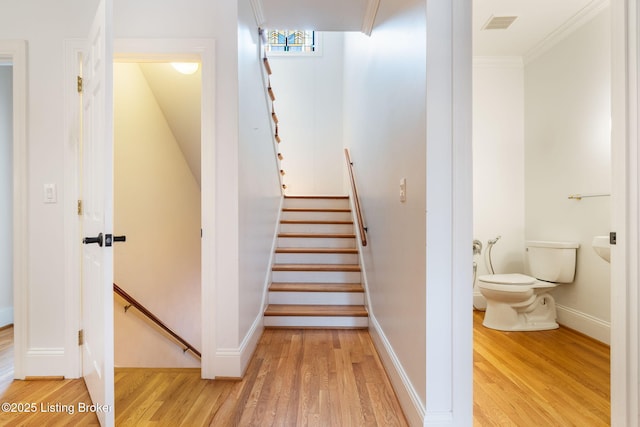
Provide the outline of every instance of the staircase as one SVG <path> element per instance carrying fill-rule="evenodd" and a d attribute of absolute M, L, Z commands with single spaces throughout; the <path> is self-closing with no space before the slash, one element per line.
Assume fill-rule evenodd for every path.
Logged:
<path fill-rule="evenodd" d="M 366 328 L 368 324 L 368 314 L 364 305 L 364 291 L 361 281 L 360 268 L 353 221 L 348 196 L 285 196 L 274 263 L 272 267 L 272 282 L 269 289 L 269 304 L 264 314 L 264 326 L 269 327 L 296 328 Z"/>

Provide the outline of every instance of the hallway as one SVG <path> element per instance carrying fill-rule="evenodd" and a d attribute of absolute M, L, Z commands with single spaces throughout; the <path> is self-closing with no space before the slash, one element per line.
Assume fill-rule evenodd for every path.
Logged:
<path fill-rule="evenodd" d="M 276 420 L 284 425 L 362 425 L 366 423 L 380 426 L 407 425 L 366 330 L 280 330 L 266 329 L 243 380 L 201 380 L 197 369 L 117 369 L 116 374 L 116 422 L 118 426 L 133 426 L 155 421 L 157 425 L 175 426 L 180 425 L 199 426 L 272 425 Z M 609 348 L 567 328 L 531 333 L 504 333 L 481 327 L 482 313 L 474 312 L 474 426 L 512 425 L 609 426 Z M 91 402 L 81 379 L 60 381 L 14 381 L 0 396 L 0 402 L 58 403 L 77 406 L 78 402 Z M 0 425 L 42 424 L 42 420 L 79 425 L 98 425 L 93 414 L 50 413 L 0 414 Z M 11 348 L 5 340 L 0 349 L 1 372 Z"/>
<path fill-rule="evenodd" d="M 201 380 L 198 369 L 116 369 L 115 378 L 116 426 L 137 426 L 149 423 L 161 426 L 259 426 L 272 425 L 277 421 L 279 425 L 352 425 L 407 426 L 404 416 L 366 330 L 320 330 L 266 329 L 242 380 Z M 36 402 L 39 410 L 41 403 L 59 403 L 78 408 L 78 402 L 91 402 L 81 379 L 60 381 L 14 381 L 6 392 L 0 395 L 0 402 Z M 47 423 L 72 423 L 76 425 L 98 425 L 93 414 L 80 414 L 76 411 L 73 415 L 66 412 L 0 414 L 0 425 L 26 425 Z"/>

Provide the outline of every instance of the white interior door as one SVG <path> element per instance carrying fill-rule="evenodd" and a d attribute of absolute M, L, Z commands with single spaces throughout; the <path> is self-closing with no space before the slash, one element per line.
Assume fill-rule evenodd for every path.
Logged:
<path fill-rule="evenodd" d="M 112 233 L 113 221 L 113 61 L 111 25 L 111 0 L 101 0 L 88 37 L 82 65 L 83 82 L 82 99 L 82 201 L 83 205 L 82 220 L 83 235 L 82 268 L 82 325 L 84 333 L 84 342 L 82 350 L 83 375 L 93 403 L 107 410 L 98 410 L 98 417 L 103 426 L 114 426 L 114 377 L 113 310 L 113 249 L 105 244 L 105 235 Z"/>

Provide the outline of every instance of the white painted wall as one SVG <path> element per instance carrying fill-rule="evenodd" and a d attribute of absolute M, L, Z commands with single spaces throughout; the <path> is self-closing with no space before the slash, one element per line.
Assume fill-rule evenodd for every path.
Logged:
<path fill-rule="evenodd" d="M 343 145 L 343 113 L 342 109 L 343 89 L 343 32 L 325 32 L 317 34 L 321 45 L 319 55 L 303 56 L 271 55 L 269 60 L 272 70 L 271 83 L 276 96 L 275 109 L 280 122 L 279 133 L 282 138 L 280 149 L 284 156 L 283 166 L 286 173 L 284 180 L 287 186 L 287 194 L 346 194 L 343 179 L 344 160 Z"/>
<path fill-rule="evenodd" d="M 215 355 L 210 364 L 203 363 L 203 375 L 210 377 L 217 375 L 230 377 L 239 376 L 253 350 L 261 312 L 262 291 L 268 266 L 266 247 L 271 245 L 278 205 L 279 187 L 273 152 L 266 158 L 259 157 L 270 143 L 261 139 L 264 123 L 253 123 L 254 118 L 239 118 L 240 111 L 261 107 L 252 104 L 259 96 L 251 90 L 239 96 L 245 82 L 254 88 L 258 57 L 246 53 L 251 59 L 241 59 L 243 69 L 239 68 L 239 51 L 251 52 L 257 33 L 248 2 L 225 0 L 213 2 L 202 0 L 164 2 L 161 8 L 152 0 L 116 0 L 114 7 L 115 38 L 212 38 L 216 40 L 215 77 L 215 93 L 203 94 L 204 103 L 215 97 L 215 170 L 211 179 L 215 181 L 215 194 L 203 194 L 203 206 L 213 197 L 214 212 L 210 218 L 202 218 L 203 224 L 210 220 L 213 227 L 204 229 L 205 237 L 213 235 L 215 242 L 215 256 L 211 261 L 215 266 L 215 307 L 210 307 L 215 317 Z M 273 171 L 265 172 L 269 165 L 262 162 L 272 162 Z M 246 256 L 240 249 L 252 249 Z M 240 50 L 238 38 L 243 41 Z"/>
<path fill-rule="evenodd" d="M 426 125 L 425 54 L 426 50 L 425 5 L 419 1 L 408 1 L 398 4 L 381 3 L 376 27 L 370 38 L 362 34 L 349 34 L 345 36 L 344 135 L 345 145 L 350 148 L 370 242 L 363 252 L 370 303 L 370 312 L 374 329 L 387 340 L 410 385 L 412 397 L 424 407 L 426 391 L 425 304 L 426 187 Z M 407 203 L 399 202 L 399 184 L 401 177 L 407 180 Z"/>
<path fill-rule="evenodd" d="M 13 323 L 13 284 L 12 227 L 12 219 L 13 193 L 12 189 L 13 177 L 12 155 L 13 151 L 12 96 L 12 65 L 0 65 L 0 207 L 0 255 L 0 327 Z"/>
<path fill-rule="evenodd" d="M 482 253 L 473 257 L 478 266 L 477 275 L 489 274 L 487 259 L 488 240 L 503 236 L 491 250 L 491 258 L 495 273 L 512 273 L 524 271 L 524 163 L 524 66 L 521 58 L 501 57 L 478 57 L 474 59 L 473 74 L 473 186 L 474 208 L 474 237 L 483 243 Z M 474 305 L 479 308 L 486 308 L 486 303 L 475 285 L 474 294 Z"/>
<path fill-rule="evenodd" d="M 238 166 L 239 232 L 238 240 L 239 244 L 239 319 L 238 342 L 241 346 L 242 360 L 241 370 L 244 370 L 262 329 L 263 296 L 270 277 L 274 239 L 280 207 L 281 191 L 271 126 L 271 116 L 266 99 L 266 93 L 262 78 L 262 62 L 259 50 L 258 37 L 258 29 L 249 2 L 240 2 L 238 29 L 239 115 Z"/>
<path fill-rule="evenodd" d="M 593 236 L 608 234 L 610 227 L 610 197 L 589 198 L 579 201 L 567 199 L 570 194 L 611 193 L 610 125 L 611 121 L 610 36 L 609 14 L 607 10 L 525 66 L 525 190 L 526 198 L 525 235 L 527 239 L 576 241 L 581 244 L 578 255 L 575 283 L 559 286 L 553 293 L 559 306 L 558 321 L 608 343 L 610 312 L 610 266 L 596 255 L 590 245 Z"/>
<path fill-rule="evenodd" d="M 200 188 L 139 65 L 135 63 L 115 63 L 114 68 L 114 228 L 116 234 L 127 234 L 127 243 L 114 244 L 114 280 L 126 292 L 135 298 L 173 330 L 197 348 L 201 349 L 200 280 Z M 124 313 L 124 300 L 114 296 L 115 342 L 115 365 L 125 367 L 188 367 L 199 366 L 199 360 L 182 351 L 181 345 L 162 333 L 134 309 Z"/>
<path fill-rule="evenodd" d="M 65 112 L 63 98 L 64 89 L 69 77 L 64 75 L 63 40 L 85 37 L 96 8 L 96 1 L 70 0 L 54 3 L 37 0 L 26 0 L 6 6 L 0 15 L 0 39 L 26 40 L 28 44 L 27 138 L 28 154 L 28 212 L 26 212 L 28 225 L 28 281 L 22 285 L 26 287 L 28 322 L 25 333 L 26 357 L 22 366 L 24 375 L 68 375 L 65 350 L 66 338 L 78 333 L 71 327 L 66 329 L 65 313 L 68 308 L 65 290 L 64 272 L 65 264 L 63 245 L 66 233 L 64 221 L 65 208 L 63 204 L 65 168 L 64 161 L 65 145 L 64 134 Z M 58 204 L 43 204 L 43 187 L 45 183 L 56 184 L 58 191 Z"/>

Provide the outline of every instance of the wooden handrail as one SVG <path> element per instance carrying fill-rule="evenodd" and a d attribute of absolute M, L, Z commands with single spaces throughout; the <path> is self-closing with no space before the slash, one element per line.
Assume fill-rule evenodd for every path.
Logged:
<path fill-rule="evenodd" d="M 366 235 L 367 229 L 364 224 L 363 216 L 356 184 L 354 174 L 353 167 L 353 163 L 350 156 L 349 149 L 345 148 L 344 150 L 347 163 L 354 201 L 357 222 L 361 239 L 362 246 L 367 246 L 367 239 Z"/>
<path fill-rule="evenodd" d="M 114 292 L 117 294 L 143 314 L 162 329 L 186 347 L 183 351 L 185 352 L 189 350 L 198 357 L 201 358 L 201 353 L 194 347 L 184 339 L 172 330 L 134 298 L 127 293 L 114 282 L 113 287 Z"/>

